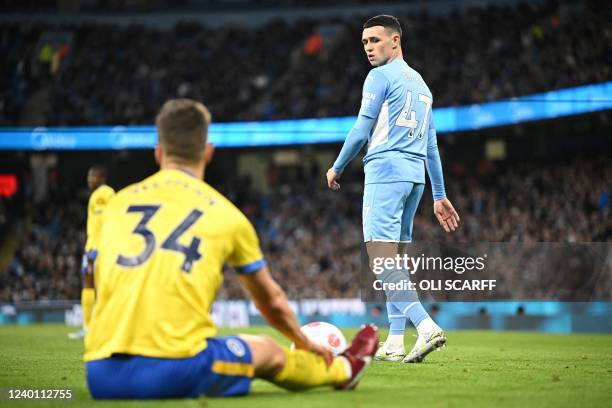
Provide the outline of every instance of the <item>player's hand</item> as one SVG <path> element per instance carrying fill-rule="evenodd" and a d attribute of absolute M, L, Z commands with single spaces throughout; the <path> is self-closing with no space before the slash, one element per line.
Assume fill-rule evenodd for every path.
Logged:
<path fill-rule="evenodd" d="M 341 172 L 337 173 L 333 168 L 330 168 L 327 172 L 326 176 L 327 178 L 327 182 L 328 186 L 331 190 L 336 191 L 340 189 L 340 185 L 337 180 L 339 180 L 341 176 Z"/>
<path fill-rule="evenodd" d="M 442 227 L 447 232 L 455 231 L 458 227 L 460 219 L 452 204 L 447 198 L 443 198 L 434 202 L 434 213 Z"/>
<path fill-rule="evenodd" d="M 300 345 L 296 344 L 296 349 L 301 349 L 309 351 L 321 355 L 324 359 L 326 363 L 327 367 L 330 367 L 332 363 L 334 358 L 332 353 L 329 349 L 306 338 L 306 341 Z"/>

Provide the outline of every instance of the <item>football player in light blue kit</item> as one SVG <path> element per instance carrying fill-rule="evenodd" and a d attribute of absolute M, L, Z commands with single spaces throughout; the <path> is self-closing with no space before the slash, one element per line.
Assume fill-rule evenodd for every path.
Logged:
<path fill-rule="evenodd" d="M 363 204 L 363 225 L 364 239 L 370 260 L 377 256 L 393 257 L 397 254 L 403 254 L 411 240 L 413 220 L 425 186 L 425 172 L 427 168 L 433 191 L 434 212 L 441 226 L 448 232 L 458 229 L 459 216 L 446 196 L 432 109 L 432 94 L 420 75 L 404 61 L 401 46 L 401 27 L 395 16 L 381 15 L 369 19 L 363 26 L 362 42 L 372 69 L 365 80 L 361 106 L 355 125 L 349 133 L 337 159 L 327 174 L 328 185 L 333 191 L 340 188 L 338 180 L 347 165 L 367 143 L 367 152 L 364 158 L 365 182 Z M 387 293 L 387 309 L 390 326 L 389 336 L 376 355 L 376 359 L 390 361 L 421 362 L 428 353 L 444 345 L 447 341 L 444 332 L 429 316 L 419 301 L 416 291 L 408 291 L 399 299 Z M 410 319 L 418 331 L 417 341 L 410 353 L 405 354 L 404 337 L 406 319 Z"/>

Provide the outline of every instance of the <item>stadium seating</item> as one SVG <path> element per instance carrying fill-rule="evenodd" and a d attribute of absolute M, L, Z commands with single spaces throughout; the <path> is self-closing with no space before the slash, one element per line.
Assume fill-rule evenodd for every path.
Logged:
<path fill-rule="evenodd" d="M 123 28 L 107 25 L 17 26 L 7 24 L 0 28 L 0 45 L 6 56 L 1 72 L 0 125 L 99 125 L 151 123 L 157 108 L 168 98 L 179 96 L 196 98 L 207 103 L 216 121 L 250 120 L 354 115 L 359 106 L 362 83 L 369 68 L 360 43 L 361 26 L 366 16 L 346 16 L 342 19 L 303 20 L 293 23 L 274 21 L 258 28 L 213 28 L 194 23 L 179 23 L 171 31 L 140 26 Z M 511 6 L 491 6 L 443 15 L 432 15 L 424 13 L 399 15 L 404 27 L 403 47 L 407 61 L 422 73 L 433 92 L 436 107 L 494 100 L 554 89 L 611 80 L 612 48 L 607 20 L 586 9 L 567 9 L 552 1 Z M 28 115 L 22 115 L 26 101 L 34 95 L 48 102 L 37 109 L 43 116 L 28 120 Z"/>
<path fill-rule="evenodd" d="M 609 187 L 612 183 L 612 166 L 605 157 L 546 163 L 538 162 L 500 163 L 496 166 L 485 166 L 473 171 L 456 168 L 449 174 L 448 193 L 462 217 L 462 226 L 455 235 L 446 235 L 432 217 L 430 193 L 426 191 L 415 221 L 414 237 L 421 242 L 587 242 L 612 240 Z M 235 198 L 237 203 L 256 225 L 263 249 L 273 274 L 284 286 L 290 298 L 354 298 L 359 296 L 361 224 L 361 182 L 357 176 L 350 183 L 347 176 L 341 195 L 322 188 L 313 191 L 299 183 L 289 181 L 283 185 L 271 185 L 273 194 L 263 195 L 256 191 L 245 191 Z M 35 205 L 33 227 L 26 241 L 22 244 L 7 271 L 0 273 L 0 302 L 48 299 L 77 299 L 80 288 L 79 262 L 84 243 L 85 203 L 63 195 L 57 195 L 43 204 Z M 229 270 L 220 298 L 230 299 L 246 297 Z"/>

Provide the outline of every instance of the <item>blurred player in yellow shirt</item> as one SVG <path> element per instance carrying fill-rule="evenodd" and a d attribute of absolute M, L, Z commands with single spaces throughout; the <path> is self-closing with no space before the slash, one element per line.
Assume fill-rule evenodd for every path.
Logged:
<path fill-rule="evenodd" d="M 104 166 L 100 165 L 94 165 L 88 170 L 87 177 L 88 188 L 92 191 L 88 203 L 87 228 L 87 239 L 82 263 L 83 283 L 83 288 L 81 294 L 81 301 L 83 316 L 83 328 L 79 332 L 71 333 L 68 336 L 73 339 L 82 338 L 86 332 L 95 302 L 95 293 L 93 271 L 93 263 L 96 257 L 98 245 L 97 240 L 100 233 L 102 216 L 107 205 L 110 199 L 115 193 L 112 187 L 106 185 L 106 170 Z"/>
<path fill-rule="evenodd" d="M 342 355 L 334 358 L 329 351 L 304 336 L 281 288 L 271 277 L 260 249 L 256 233 L 250 222 L 232 203 L 203 181 L 206 143 L 210 114 L 204 105 L 188 99 L 169 100 L 162 108 L 156 119 L 159 142 L 154 155 L 161 168 L 156 174 L 122 190 L 111 200 L 105 212 L 94 269 L 97 294 L 96 304 L 85 342 L 85 355 L 88 387 L 93 397 L 98 399 L 131 398 L 137 399 L 243 395 L 248 393 L 253 377 L 263 378 L 287 389 L 298 390 L 327 385 L 342 389 L 353 389 L 377 350 L 378 334 L 375 326 L 365 326 Z M 248 335 L 215 337 L 217 331 L 210 315 L 210 309 L 223 280 L 222 267 L 227 262 L 238 271 L 240 281 L 268 322 L 297 345 L 295 350 L 289 350 L 268 337 Z"/>

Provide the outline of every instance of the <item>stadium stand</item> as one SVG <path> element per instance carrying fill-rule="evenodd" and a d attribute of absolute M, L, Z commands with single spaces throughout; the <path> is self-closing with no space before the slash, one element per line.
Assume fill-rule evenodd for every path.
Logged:
<path fill-rule="evenodd" d="M 487 163 L 476 169 L 454 167 L 449 175 L 448 191 L 462 217 L 462 226 L 456 235 L 447 238 L 432 217 L 430 192 L 426 192 L 415 222 L 414 238 L 421 242 L 445 241 L 452 242 L 610 242 L 612 238 L 611 202 L 612 166 L 608 159 L 602 157 L 545 163 L 536 161 Z M 354 298 L 359 296 L 361 224 L 361 184 L 357 177 L 354 182 L 344 182 L 341 195 L 322 188 L 312 191 L 309 186 L 293 182 L 272 186 L 275 193 L 266 195 L 250 190 L 230 195 L 255 224 L 261 240 L 262 248 L 274 274 L 284 285 L 290 298 Z M 77 299 L 80 288 L 79 263 L 84 241 L 85 203 L 56 192 L 53 198 L 43 204 L 35 205 L 33 227 L 27 239 L 21 245 L 7 271 L 0 275 L 0 302 L 49 299 Z M 229 270 L 220 298 L 232 299 L 246 297 Z"/>
<path fill-rule="evenodd" d="M 361 86 L 369 68 L 359 40 L 364 16 L 351 16 L 321 20 L 302 19 L 295 23 L 274 21 L 257 28 L 222 27 L 214 28 L 191 22 L 178 23 L 171 31 L 135 25 L 124 27 L 67 23 L 57 26 L 5 24 L 0 29 L 0 41 L 7 63 L 3 65 L 0 107 L 0 125 L 101 125 L 150 123 L 158 106 L 169 97 L 190 97 L 207 102 L 216 121 L 252 120 L 353 115 L 359 106 Z M 423 12 L 399 15 L 404 27 L 403 45 L 407 61 L 422 73 L 433 92 L 436 107 L 488 101 L 612 79 L 612 32 L 605 17 L 585 7 L 573 7 L 552 2 L 520 3 L 517 7 L 493 5 L 483 8 L 456 11 L 448 15 L 434 15 Z M 26 100 L 43 88 L 41 99 L 55 102 L 37 105 L 43 116 L 28 120 L 27 114 L 20 122 Z"/>
<path fill-rule="evenodd" d="M 84 237 L 85 214 L 84 207 L 78 201 L 53 195 L 48 202 L 32 205 L 32 223 L 29 233 L 19 246 L 7 270 L 0 274 L 0 299 L 4 302 L 19 302 L 24 301 L 74 299 L 79 298 L 81 281 L 80 274 L 80 256 L 85 243 Z"/>

